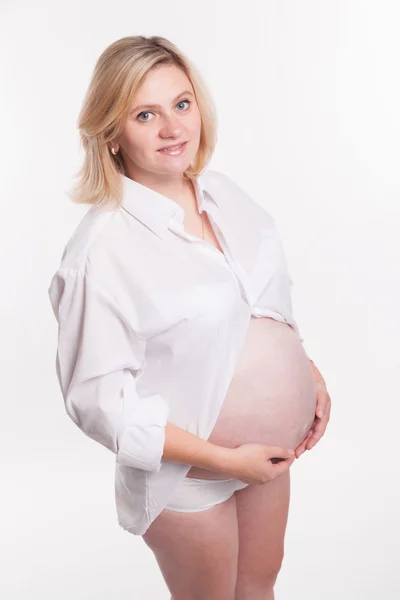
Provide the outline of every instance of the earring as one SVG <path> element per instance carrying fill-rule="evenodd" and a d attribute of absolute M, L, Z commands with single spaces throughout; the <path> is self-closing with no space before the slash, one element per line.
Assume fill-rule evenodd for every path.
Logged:
<path fill-rule="evenodd" d="M 111 148 L 111 153 L 112 151 L 113 155 L 116 155 L 117 152 L 116 151 L 114 148 Z"/>

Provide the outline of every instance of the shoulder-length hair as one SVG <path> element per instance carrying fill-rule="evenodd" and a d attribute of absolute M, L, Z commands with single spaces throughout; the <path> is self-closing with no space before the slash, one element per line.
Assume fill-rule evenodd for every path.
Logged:
<path fill-rule="evenodd" d="M 135 97 L 148 72 L 153 68 L 162 64 L 175 64 L 183 70 L 192 84 L 201 117 L 201 132 L 199 148 L 193 161 L 183 175 L 190 179 L 195 179 L 204 170 L 214 151 L 217 138 L 217 117 L 214 103 L 210 93 L 198 70 L 184 54 L 172 43 L 164 37 L 129 36 L 117 40 L 105 49 L 96 62 L 90 83 L 84 98 L 77 123 L 81 144 L 84 150 L 84 160 L 76 176 L 77 184 L 67 193 L 71 200 L 79 204 L 107 204 L 115 201 L 118 208 L 122 204 L 123 188 L 121 174 L 127 175 L 121 153 L 112 154 L 108 145 L 121 131 Z"/>

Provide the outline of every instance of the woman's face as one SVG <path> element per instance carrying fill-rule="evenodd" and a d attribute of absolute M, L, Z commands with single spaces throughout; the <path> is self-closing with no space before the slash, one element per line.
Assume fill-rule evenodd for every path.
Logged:
<path fill-rule="evenodd" d="M 182 174 L 188 167 L 193 160 L 199 147 L 201 128 L 201 119 L 191 82 L 183 71 L 175 65 L 160 65 L 148 73 L 132 106 L 122 134 L 118 140 L 118 146 L 111 144 L 122 153 L 128 172 L 146 171 L 155 174 L 163 175 Z M 187 142 L 177 155 L 160 152 L 160 149 L 182 143 Z"/>

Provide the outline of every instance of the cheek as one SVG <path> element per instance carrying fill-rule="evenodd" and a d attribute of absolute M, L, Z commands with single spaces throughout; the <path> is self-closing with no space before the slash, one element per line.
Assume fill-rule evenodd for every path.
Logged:
<path fill-rule="evenodd" d="M 191 131 L 195 136 L 200 137 L 201 129 L 201 117 L 198 108 L 197 108 L 192 113 L 189 126 Z"/>
<path fill-rule="evenodd" d="M 154 142 L 151 135 L 143 130 L 139 129 L 131 130 L 129 134 L 125 139 L 126 147 L 128 152 L 131 157 L 147 156 L 154 151 Z"/>

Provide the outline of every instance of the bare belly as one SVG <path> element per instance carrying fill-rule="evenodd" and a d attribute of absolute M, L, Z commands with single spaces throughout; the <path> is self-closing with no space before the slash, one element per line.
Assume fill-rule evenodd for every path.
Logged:
<path fill-rule="evenodd" d="M 214 444 L 231 448 L 247 443 L 256 443 L 296 448 L 306 436 L 314 421 L 316 405 L 316 387 L 309 361 L 302 345 L 294 331 L 286 324 L 268 317 L 258 318 L 252 316 L 243 348 L 216 423 L 208 441 Z M 193 466 L 187 473 L 187 477 L 210 479 L 227 479 L 228 475 Z"/>

